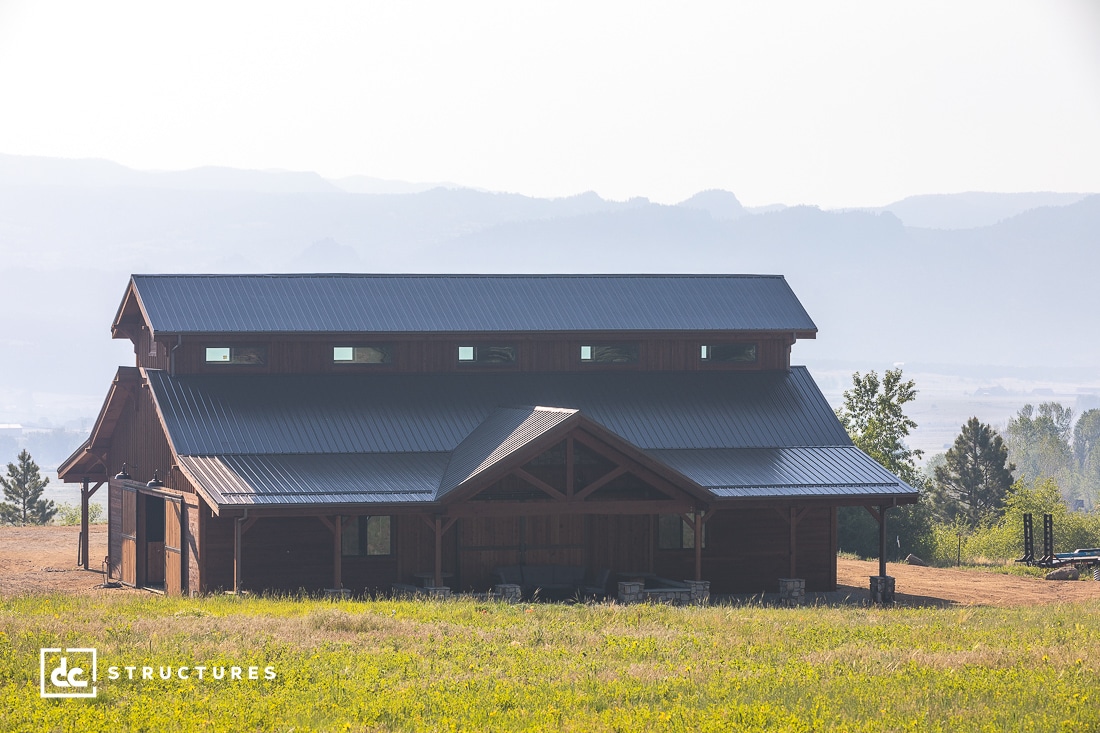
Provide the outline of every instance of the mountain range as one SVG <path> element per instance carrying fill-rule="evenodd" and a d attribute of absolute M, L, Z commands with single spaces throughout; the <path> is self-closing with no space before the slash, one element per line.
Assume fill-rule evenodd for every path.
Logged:
<path fill-rule="evenodd" d="M 0 423 L 26 421 L 41 415 L 93 417 L 116 365 L 133 361 L 126 343 L 111 341 L 108 329 L 130 273 L 207 272 L 748 272 L 784 274 L 818 325 L 819 338 L 796 345 L 795 361 L 883 369 L 897 362 L 1056 372 L 1100 379 L 1100 348 L 1095 333 L 1100 195 L 1081 193 L 961 193 L 910 197 L 886 206 L 836 210 L 804 206 L 744 207 L 730 191 L 703 191 L 674 206 L 645 200 L 609 201 L 591 192 L 554 200 L 465 188 L 451 184 L 407 183 L 360 176 L 329 181 L 315 173 L 204 168 L 186 171 L 138 171 L 107 161 L 0 156 L 0 251 L 4 264 L 0 297 Z"/>

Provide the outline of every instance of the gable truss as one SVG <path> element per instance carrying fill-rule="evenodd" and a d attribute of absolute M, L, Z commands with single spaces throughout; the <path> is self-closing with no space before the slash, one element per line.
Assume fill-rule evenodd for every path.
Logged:
<path fill-rule="evenodd" d="M 504 462 L 467 480 L 445 499 L 447 516 L 469 516 L 526 513 L 601 514 L 605 513 L 626 514 L 691 513 L 705 506 L 704 500 L 685 477 L 665 476 L 645 463 L 654 463 L 638 449 L 618 438 L 619 445 L 613 445 L 591 428 L 596 424 L 582 420 L 571 423 L 567 432 L 548 435 Z M 577 467 L 587 457 L 598 466 L 596 475 L 585 476 Z M 550 469 L 536 476 L 539 460 Z"/>

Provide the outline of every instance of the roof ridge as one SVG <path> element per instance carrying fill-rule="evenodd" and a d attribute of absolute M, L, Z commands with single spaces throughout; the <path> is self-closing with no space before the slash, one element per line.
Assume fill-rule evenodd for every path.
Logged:
<path fill-rule="evenodd" d="M 495 279 L 595 279 L 599 278 L 628 279 L 718 279 L 744 278 L 785 279 L 785 275 L 760 273 L 132 273 L 131 278 L 176 278 L 185 279 L 216 278 L 220 279 L 235 278 L 269 278 L 273 279 L 332 278 L 441 279 L 449 278 L 464 279 L 490 278 Z"/>

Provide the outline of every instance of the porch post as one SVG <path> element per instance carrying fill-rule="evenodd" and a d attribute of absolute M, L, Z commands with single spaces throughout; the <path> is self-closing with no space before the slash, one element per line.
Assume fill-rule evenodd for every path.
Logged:
<path fill-rule="evenodd" d="M 234 592 L 239 595 L 241 593 L 242 571 L 241 553 L 242 533 L 242 525 L 244 521 L 244 517 L 237 517 L 234 522 Z"/>
<path fill-rule="evenodd" d="M 793 505 L 790 507 L 789 528 L 789 571 L 788 578 L 796 578 L 796 553 L 797 549 L 796 534 L 798 520 L 795 507 Z"/>
<path fill-rule="evenodd" d="M 442 520 L 441 516 L 437 514 L 434 518 L 434 534 L 435 538 L 434 551 L 434 572 L 433 585 L 437 588 L 442 587 Z"/>
<path fill-rule="evenodd" d="M 701 574 L 702 558 L 702 552 L 703 522 L 702 515 L 697 509 L 694 513 L 694 524 L 693 528 L 694 532 L 695 558 L 695 580 L 698 581 L 702 580 Z"/>
<path fill-rule="evenodd" d="M 84 570 L 89 570 L 89 481 L 86 477 L 82 480 L 81 497 L 81 526 L 80 551 L 80 562 Z"/>
<path fill-rule="evenodd" d="M 333 588 L 338 589 L 342 588 L 342 529 L 344 517 L 336 515 L 333 535 L 334 539 L 334 571 Z"/>
<path fill-rule="evenodd" d="M 886 577 L 886 515 L 887 505 L 880 505 L 879 510 L 879 576 Z"/>

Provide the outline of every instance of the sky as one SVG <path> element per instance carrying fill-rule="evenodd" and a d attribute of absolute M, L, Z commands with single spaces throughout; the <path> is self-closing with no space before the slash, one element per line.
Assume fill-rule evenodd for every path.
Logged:
<path fill-rule="evenodd" d="M 640 196 L 672 204 L 711 187 L 734 191 L 745 205 L 810 203 L 827 207 L 882 205 L 909 195 L 969 191 L 1100 191 L 1100 3 L 1090 0 L 931 2 L 417 2 L 69 2 L 0 0 L 0 153 L 112 160 L 137 169 L 183 169 L 204 166 L 315 171 L 330 179 L 353 175 L 419 182 L 445 181 L 493 190 L 556 197 L 592 190 L 615 201 Z"/>

